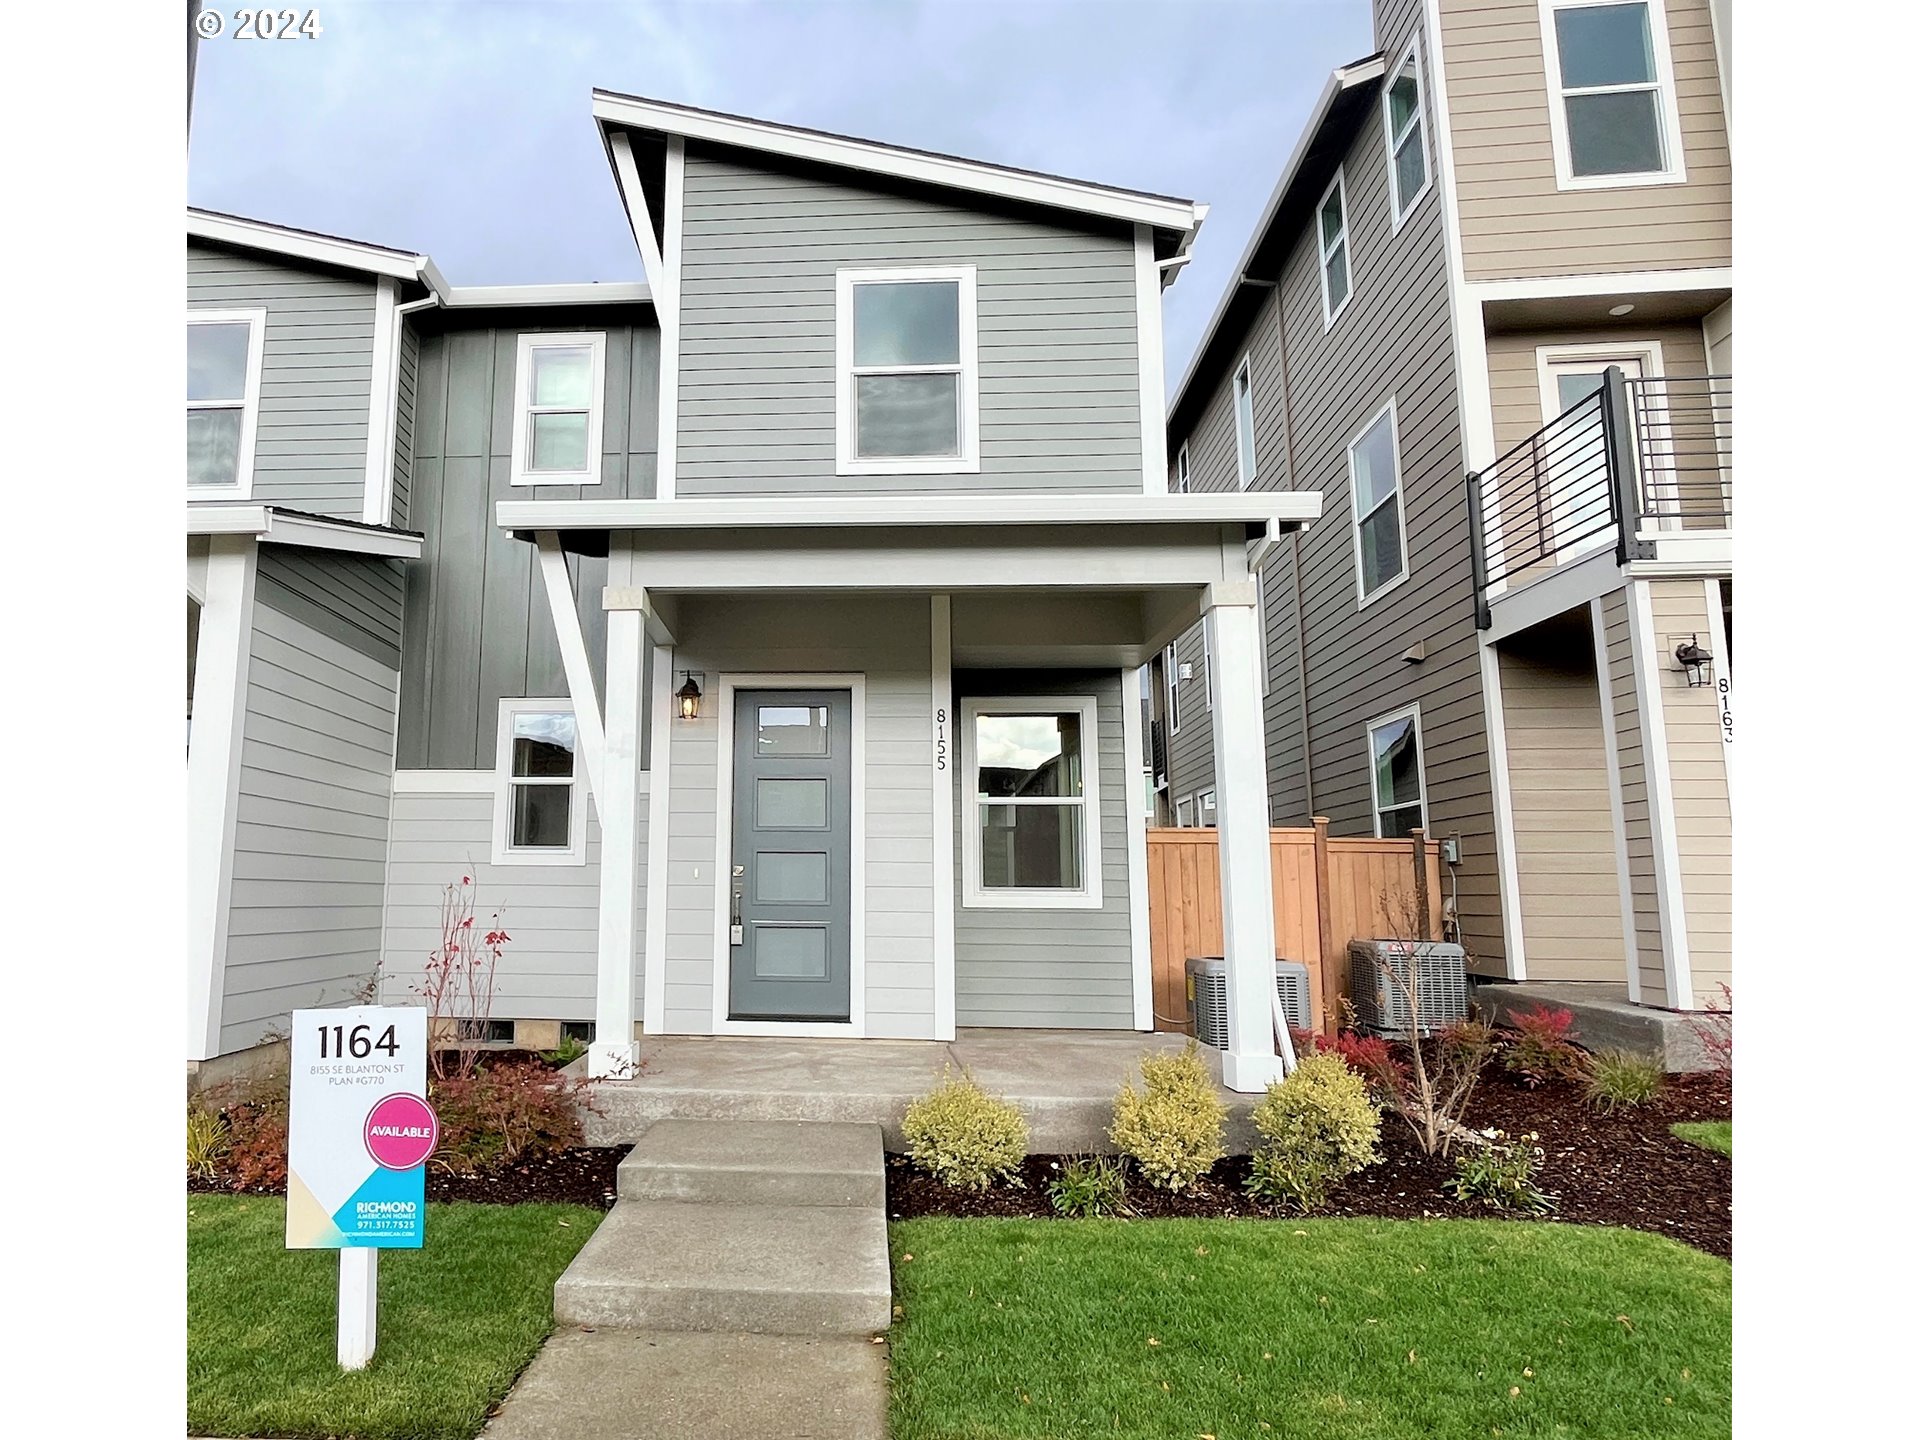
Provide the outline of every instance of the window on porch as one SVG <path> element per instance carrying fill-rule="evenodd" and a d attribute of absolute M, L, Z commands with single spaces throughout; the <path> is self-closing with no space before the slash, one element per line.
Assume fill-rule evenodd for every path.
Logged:
<path fill-rule="evenodd" d="M 963 857 L 969 906 L 1097 906 L 1100 902 L 1099 856 L 1090 842 L 1098 827 L 1095 705 L 1091 699 L 971 701 L 966 705 L 966 737 L 973 798 Z"/>
<path fill-rule="evenodd" d="M 497 864 L 583 864 L 585 856 L 585 817 L 583 799 L 579 794 L 578 738 L 575 718 L 569 705 L 544 701 L 503 701 L 498 736 L 493 860 Z"/>

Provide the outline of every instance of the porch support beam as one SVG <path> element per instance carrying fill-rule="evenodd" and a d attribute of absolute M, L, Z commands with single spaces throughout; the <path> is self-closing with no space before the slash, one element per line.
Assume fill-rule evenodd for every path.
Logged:
<path fill-rule="evenodd" d="M 589 1075 L 595 1078 L 624 1078 L 636 1073 L 635 1016 L 635 949 L 638 885 L 641 708 L 645 642 L 643 616 L 636 610 L 607 611 L 606 719 L 599 809 L 601 836 L 595 1039 L 589 1050 Z M 621 545 L 610 559 L 610 579 L 627 580 L 631 567 L 630 553 Z M 577 616 L 569 603 L 568 612 L 577 628 Z"/>
<path fill-rule="evenodd" d="M 603 784 L 605 780 L 605 732 L 571 580 L 557 532 L 543 530 L 535 535 L 538 557 L 571 700 L 590 792 L 604 824 Z"/>
<path fill-rule="evenodd" d="M 1293 1067 L 1292 1041 L 1283 1026 L 1276 1026 L 1275 941 L 1263 706 L 1260 692 L 1256 607 L 1248 586 L 1222 585 L 1209 592 L 1203 622 L 1208 628 L 1217 665 L 1211 721 L 1215 758 L 1224 948 L 1227 971 L 1229 1046 L 1222 1058 L 1223 1080 L 1229 1091 L 1257 1094 Z"/>

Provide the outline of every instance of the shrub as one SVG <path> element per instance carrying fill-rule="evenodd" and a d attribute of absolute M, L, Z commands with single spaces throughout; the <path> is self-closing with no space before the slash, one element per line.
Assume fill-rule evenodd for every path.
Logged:
<path fill-rule="evenodd" d="M 557 1072 L 531 1060 L 481 1065 L 466 1077 L 452 1075 L 429 1083 L 429 1097 L 440 1122 L 440 1139 L 430 1163 L 452 1174 L 470 1174 L 511 1165 L 525 1156 L 555 1152 L 579 1144 L 584 1136 L 579 1113 L 580 1087 Z"/>
<path fill-rule="evenodd" d="M 1648 1103 L 1657 1096 L 1664 1082 L 1664 1070 L 1660 1061 L 1652 1057 L 1624 1049 L 1607 1049 L 1596 1053 L 1591 1059 L 1586 1086 L 1588 1102 L 1603 1113 L 1609 1114 L 1621 1109 L 1632 1108 Z"/>
<path fill-rule="evenodd" d="M 909 1105 L 902 1126 L 912 1163 L 952 1188 L 981 1192 L 997 1178 L 1018 1186 L 1018 1170 L 1027 1153 L 1029 1128 L 1017 1105 L 987 1093 L 964 1070 L 957 1076 L 944 1071 L 939 1086 Z"/>
<path fill-rule="evenodd" d="M 288 1077 L 283 1073 L 252 1080 L 231 1081 L 202 1092 L 199 1107 L 217 1116 L 225 1136 L 225 1153 L 211 1158 L 214 1176 L 225 1180 L 236 1191 L 282 1189 L 287 1179 L 288 1113 Z"/>
<path fill-rule="evenodd" d="M 1125 1166 L 1120 1157 L 1094 1155 L 1069 1160 L 1063 1165 L 1056 1164 L 1059 1174 L 1048 1185 L 1048 1193 L 1055 1212 L 1069 1219 L 1125 1215 Z"/>
<path fill-rule="evenodd" d="M 1710 1070 L 1730 1075 L 1732 1063 L 1732 1024 L 1731 987 L 1725 981 L 1719 984 L 1720 997 L 1708 1001 L 1702 1013 L 1688 1017 L 1686 1022 L 1706 1055 Z"/>
<path fill-rule="evenodd" d="M 1348 1067 L 1370 1083 L 1382 1089 L 1394 1089 L 1406 1082 L 1408 1075 L 1406 1063 L 1398 1058 L 1385 1038 L 1374 1036 L 1363 1036 L 1349 1030 L 1340 1032 L 1331 1043 L 1331 1052 L 1339 1056 Z"/>
<path fill-rule="evenodd" d="M 1291 1202 L 1304 1212 L 1323 1207 L 1332 1188 L 1342 1179 L 1379 1160 L 1380 1116 L 1363 1080 L 1338 1054 L 1316 1054 L 1302 1058 L 1293 1072 L 1270 1087 L 1253 1112 L 1253 1123 L 1267 1143 L 1254 1154 L 1247 1190 L 1261 1199 Z"/>
<path fill-rule="evenodd" d="M 1116 1099 L 1109 1137 L 1120 1151 L 1134 1159 L 1150 1186 L 1179 1192 L 1203 1177 L 1224 1154 L 1223 1136 L 1226 1108 L 1192 1039 L 1182 1051 L 1146 1055 L 1139 1064 L 1144 1089 L 1136 1090 L 1130 1077 Z"/>
<path fill-rule="evenodd" d="M 230 1146 L 227 1123 L 219 1112 L 190 1100 L 187 1111 L 187 1171 L 190 1176 L 204 1180 L 213 1180 L 225 1160 Z"/>
<path fill-rule="evenodd" d="M 561 1068 L 572 1063 L 587 1052 L 589 1047 L 575 1036 L 564 1036 L 556 1048 L 538 1053 L 542 1061 L 553 1068 Z"/>
<path fill-rule="evenodd" d="M 1536 1178 L 1544 1156 L 1537 1133 L 1531 1133 L 1509 1142 L 1502 1131 L 1491 1129 L 1481 1132 L 1487 1143 L 1465 1147 L 1455 1160 L 1455 1174 L 1444 1185 L 1460 1201 L 1478 1201 L 1500 1209 L 1544 1214 L 1557 1208 L 1557 1198 L 1539 1189 Z"/>
<path fill-rule="evenodd" d="M 1516 1033 L 1509 1040 L 1502 1056 L 1503 1068 L 1519 1077 L 1529 1089 L 1556 1079 L 1578 1080 L 1584 1073 L 1584 1054 L 1575 1044 L 1574 1017 L 1571 1010 L 1536 1004 L 1532 1009 L 1508 1015 L 1508 1023 Z"/>

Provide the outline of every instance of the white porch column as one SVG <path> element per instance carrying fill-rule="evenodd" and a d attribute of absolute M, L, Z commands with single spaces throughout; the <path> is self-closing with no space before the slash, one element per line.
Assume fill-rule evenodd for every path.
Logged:
<path fill-rule="evenodd" d="M 638 808 L 645 617 L 638 609 L 607 610 L 606 703 L 602 764 L 605 792 L 598 807 L 601 833 L 595 1040 L 589 1050 L 589 1075 L 596 1078 L 619 1078 L 633 1074 L 636 1067 L 634 974 L 638 884 Z M 609 587 L 631 584 L 631 557 L 623 537 L 617 537 L 609 568 Z"/>
<path fill-rule="evenodd" d="M 1210 586 L 1204 612 L 1214 662 L 1212 719 L 1220 858 L 1224 948 L 1228 977 L 1229 1047 L 1223 1056 L 1223 1081 L 1229 1090 L 1257 1094 L 1292 1066 L 1291 1042 L 1282 1029 L 1276 1051 L 1273 900 L 1263 708 L 1259 679 L 1260 652 L 1257 637 L 1257 581 Z"/>

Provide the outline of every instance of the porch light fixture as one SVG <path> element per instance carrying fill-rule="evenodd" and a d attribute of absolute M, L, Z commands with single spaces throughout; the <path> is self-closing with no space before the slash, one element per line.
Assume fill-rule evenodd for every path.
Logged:
<path fill-rule="evenodd" d="M 1689 688 L 1701 688 L 1710 685 L 1712 678 L 1711 670 L 1712 654 L 1698 644 L 1696 633 L 1689 641 L 1678 646 L 1674 653 L 1676 660 L 1686 672 Z"/>
<path fill-rule="evenodd" d="M 693 720 L 698 718 L 702 696 L 702 692 L 695 675 L 704 678 L 703 672 L 685 671 L 683 684 L 676 693 L 679 717 L 683 720 Z"/>

